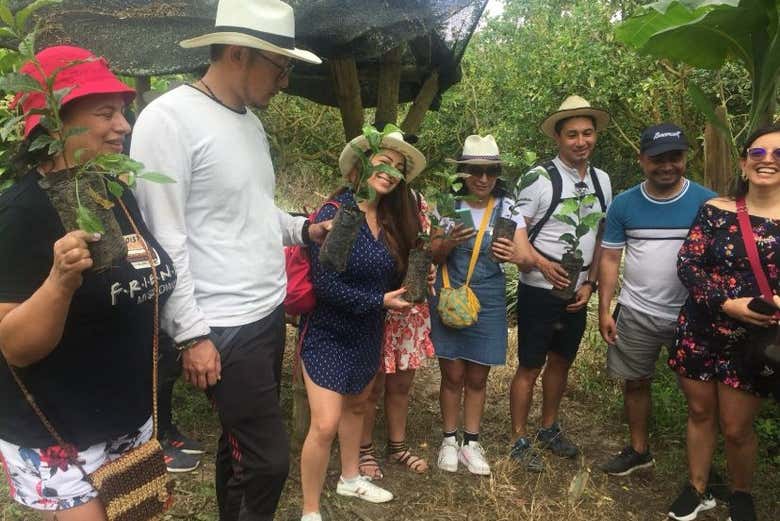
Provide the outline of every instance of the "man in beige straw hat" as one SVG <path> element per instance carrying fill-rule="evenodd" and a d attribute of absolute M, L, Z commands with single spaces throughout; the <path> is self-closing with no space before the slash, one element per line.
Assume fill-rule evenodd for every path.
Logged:
<path fill-rule="evenodd" d="M 538 445 L 564 457 L 575 457 L 579 450 L 565 435 L 558 423 L 559 406 L 566 386 L 569 369 L 576 356 L 585 327 L 587 303 L 596 289 L 599 249 L 596 230 L 589 231 L 580 241 L 584 265 L 578 278 L 574 300 L 566 302 L 551 294 L 549 289 L 567 287 L 569 283 L 568 275 L 560 263 L 566 244 L 559 239 L 565 233 L 574 233 L 574 227 L 553 217 L 559 210 L 561 201 L 587 194 L 595 194 L 598 202 L 584 210 L 582 217 L 591 212 L 605 212 L 612 197 L 610 180 L 606 173 L 593 167 L 589 161 L 596 143 L 597 135 L 609 122 L 609 113 L 591 106 L 580 96 L 569 96 L 556 111 L 544 120 L 540 129 L 558 144 L 558 156 L 536 168 L 544 168 L 548 173 L 518 195 L 530 202 L 520 209 L 526 218 L 536 263 L 536 269 L 521 274 L 518 289 L 518 368 L 511 384 L 510 405 L 513 429 L 517 438 L 509 454 L 532 471 L 543 471 L 542 460 L 527 432 L 527 422 L 535 383 L 544 366 L 541 425 L 535 437 Z"/>
<path fill-rule="evenodd" d="M 162 314 L 162 326 L 173 338 L 182 353 L 184 379 L 206 391 L 217 407 L 222 428 L 216 459 L 216 490 L 221 520 L 261 521 L 272 520 L 288 471 L 288 441 L 278 397 L 285 332 L 283 302 L 287 291 L 283 245 L 322 239 L 329 225 L 312 224 L 284 213 L 274 205 L 274 173 L 268 140 L 262 124 L 249 108 L 265 108 L 275 94 L 287 86 L 293 59 L 318 64 L 320 58 L 295 46 L 293 8 L 278 0 L 219 0 L 214 31 L 180 42 L 183 47 L 210 46 L 211 63 L 203 78 L 192 84 L 180 86 L 154 100 L 137 118 L 130 154 L 149 168 L 174 178 L 177 183 L 138 188 L 138 200 L 149 227 L 172 257 L 179 281 Z"/>

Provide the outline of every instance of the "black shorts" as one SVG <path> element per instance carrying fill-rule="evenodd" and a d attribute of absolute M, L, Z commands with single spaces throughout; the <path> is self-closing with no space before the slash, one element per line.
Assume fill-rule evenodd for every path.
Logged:
<path fill-rule="evenodd" d="M 541 368 L 545 363 L 548 352 L 553 351 L 571 362 L 575 359 L 586 326 L 587 306 L 576 312 L 570 313 L 565 310 L 568 303 L 552 295 L 549 290 L 518 283 L 517 302 L 518 324 L 518 359 L 521 366 L 527 368 Z"/>

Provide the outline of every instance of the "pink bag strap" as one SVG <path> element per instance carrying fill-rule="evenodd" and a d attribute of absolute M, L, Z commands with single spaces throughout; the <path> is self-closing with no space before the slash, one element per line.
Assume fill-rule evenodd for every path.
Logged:
<path fill-rule="evenodd" d="M 756 279 L 763 298 L 769 302 L 773 301 L 773 293 L 765 273 L 761 265 L 753 231 L 750 220 L 746 203 L 744 197 L 736 200 L 737 213 L 737 217 L 744 245 L 752 271 Z M 775 317 L 780 317 L 780 313 L 775 313 Z"/>

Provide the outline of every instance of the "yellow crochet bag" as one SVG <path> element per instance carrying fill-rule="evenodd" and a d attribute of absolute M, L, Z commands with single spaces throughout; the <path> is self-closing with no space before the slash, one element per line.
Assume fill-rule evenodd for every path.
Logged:
<path fill-rule="evenodd" d="M 455 288 L 451 287 L 446 261 L 442 269 L 442 286 L 437 307 L 442 323 L 449 327 L 457 329 L 469 327 L 477 322 L 481 306 L 477 297 L 469 285 L 480 251 L 482 241 L 487 225 L 490 220 L 495 200 L 491 197 L 483 215 L 473 249 L 465 282 L 461 287 Z"/>

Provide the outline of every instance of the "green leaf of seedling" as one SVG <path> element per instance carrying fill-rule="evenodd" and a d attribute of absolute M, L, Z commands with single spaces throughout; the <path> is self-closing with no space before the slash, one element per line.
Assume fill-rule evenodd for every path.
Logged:
<path fill-rule="evenodd" d="M 575 198 L 567 198 L 562 201 L 560 206 L 559 215 L 571 215 L 576 213 L 578 209 L 579 205 L 579 201 Z"/>
<path fill-rule="evenodd" d="M 162 184 L 169 184 L 177 182 L 172 178 L 161 173 L 155 172 L 144 172 L 137 175 L 137 178 L 144 179 L 144 180 Z"/>
<path fill-rule="evenodd" d="M 578 259 L 582 259 L 583 255 L 583 252 L 579 249 L 574 249 L 573 253 L 575 258 Z"/>
<path fill-rule="evenodd" d="M 133 188 L 136 186 L 137 181 L 136 174 L 133 172 L 128 172 L 126 175 L 126 179 L 124 180 L 128 187 Z"/>
<path fill-rule="evenodd" d="M 64 150 L 64 146 L 62 142 L 58 140 L 54 140 L 49 144 L 48 153 L 49 157 L 61 154 Z"/>
<path fill-rule="evenodd" d="M 110 179 L 105 179 L 106 184 L 109 191 L 114 196 L 119 199 L 123 196 L 124 189 L 121 184 L 117 182 Z"/>
<path fill-rule="evenodd" d="M 594 212 L 587 215 L 581 219 L 581 224 L 585 225 L 590 229 L 595 229 L 604 216 L 603 212 Z"/>
<path fill-rule="evenodd" d="M 375 173 L 384 173 L 396 179 L 403 180 L 404 176 L 400 171 L 388 164 L 381 163 L 372 167 L 372 171 Z"/>
<path fill-rule="evenodd" d="M 67 87 L 60 89 L 54 90 L 53 93 L 54 98 L 56 101 L 58 106 L 62 106 L 62 100 L 72 91 L 74 87 Z"/>
<path fill-rule="evenodd" d="M 461 190 L 463 186 L 463 184 L 462 182 L 452 183 L 452 190 L 456 191 L 457 192 Z"/>
<path fill-rule="evenodd" d="M 583 197 L 582 196 L 581 205 L 584 206 L 591 206 L 595 205 L 597 201 L 597 197 L 593 194 L 588 194 Z"/>
<path fill-rule="evenodd" d="M 25 92 L 43 92 L 41 85 L 31 77 L 25 74 L 11 72 L 0 77 L 0 90 L 8 93 Z"/>
<path fill-rule="evenodd" d="M 15 27 L 15 20 L 13 14 L 4 1 L 0 5 L 0 20 L 7 26 L 13 28 Z"/>
<path fill-rule="evenodd" d="M 579 242 L 572 233 L 565 233 L 559 237 L 560 240 L 570 245 L 575 249 Z"/>
<path fill-rule="evenodd" d="M 36 0 L 31 3 L 17 12 L 15 18 L 16 26 L 21 30 L 25 29 L 27 21 L 32 14 L 46 6 L 60 4 L 62 0 Z"/>
<path fill-rule="evenodd" d="M 0 193 L 2 193 L 13 185 L 15 181 L 14 179 L 6 179 L 4 180 L 0 180 Z"/>
<path fill-rule="evenodd" d="M 33 151 L 45 148 L 45 147 L 50 146 L 51 143 L 56 142 L 54 138 L 47 134 L 42 134 L 32 141 L 32 142 L 28 148 L 29 151 Z"/>
<path fill-rule="evenodd" d="M 17 34 L 12 28 L 6 27 L 0 27 L 0 38 L 5 39 L 15 39 L 17 38 Z"/>
<path fill-rule="evenodd" d="M 18 115 L 7 119 L 0 128 L 0 140 L 5 141 L 15 132 L 21 132 L 21 124 L 24 118 L 24 115 Z"/>
<path fill-rule="evenodd" d="M 560 222 L 561 222 L 570 226 L 576 227 L 577 225 L 575 221 L 568 215 L 562 214 L 558 213 L 560 214 L 556 214 L 552 217 L 554 218 Z"/>
<path fill-rule="evenodd" d="M 87 208 L 85 206 L 79 205 L 77 208 L 77 224 L 81 230 L 85 231 L 88 233 L 105 233 L 105 229 L 101 221 Z"/>
<path fill-rule="evenodd" d="M 577 239 L 578 239 L 586 235 L 591 229 L 591 228 L 587 226 L 582 223 L 581 223 L 576 226 L 575 232 Z"/>

